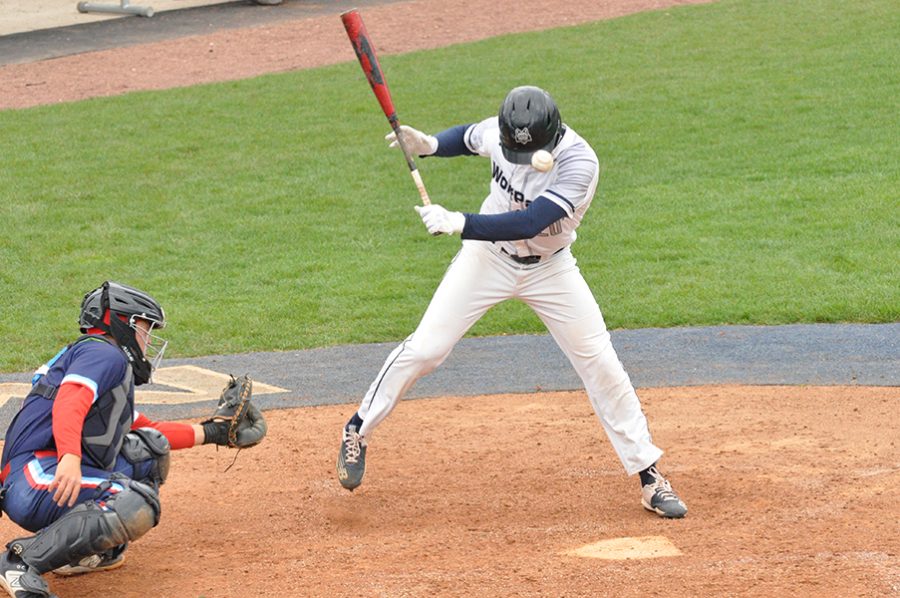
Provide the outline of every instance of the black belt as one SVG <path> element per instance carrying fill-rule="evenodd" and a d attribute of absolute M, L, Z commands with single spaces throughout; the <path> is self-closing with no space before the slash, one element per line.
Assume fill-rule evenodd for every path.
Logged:
<path fill-rule="evenodd" d="M 524 256 L 520 256 L 511 254 L 505 249 L 501 247 L 501 252 L 517 263 L 525 265 L 531 265 L 539 263 L 543 257 L 536 255 Z"/>

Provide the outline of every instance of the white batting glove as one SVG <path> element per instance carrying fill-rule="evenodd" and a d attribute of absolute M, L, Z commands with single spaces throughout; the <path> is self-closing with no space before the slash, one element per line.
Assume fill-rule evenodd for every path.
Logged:
<path fill-rule="evenodd" d="M 399 128 L 403 143 L 411 154 L 420 156 L 433 155 L 437 150 L 438 146 L 438 142 L 437 138 L 405 125 L 400 125 Z M 393 131 L 384 138 L 390 142 L 389 147 L 392 148 L 399 147 L 396 133 Z"/>
<path fill-rule="evenodd" d="M 465 216 L 462 212 L 449 211 L 437 204 L 425 206 L 415 206 L 415 209 L 422 219 L 429 233 L 433 235 L 461 233 L 465 225 Z"/>

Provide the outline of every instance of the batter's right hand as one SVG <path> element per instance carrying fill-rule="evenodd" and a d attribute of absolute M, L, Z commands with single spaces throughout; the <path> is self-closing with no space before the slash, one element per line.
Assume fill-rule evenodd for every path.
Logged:
<path fill-rule="evenodd" d="M 436 137 L 424 133 L 406 125 L 400 125 L 399 129 L 402 141 L 411 154 L 421 156 L 432 155 L 437 151 L 438 145 L 438 141 Z M 390 142 L 389 147 L 394 148 L 399 146 L 396 133 L 393 131 L 384 138 Z"/>
<path fill-rule="evenodd" d="M 459 212 L 449 211 L 437 204 L 432 204 L 425 206 L 415 206 L 415 209 L 422 219 L 429 233 L 434 236 L 442 234 L 451 235 L 455 233 L 461 233 L 465 225 L 465 215 Z"/>

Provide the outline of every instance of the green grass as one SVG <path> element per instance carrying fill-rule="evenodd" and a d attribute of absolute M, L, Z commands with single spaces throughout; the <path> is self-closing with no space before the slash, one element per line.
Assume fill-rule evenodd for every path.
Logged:
<path fill-rule="evenodd" d="M 431 131 L 492 115 L 508 89 L 525 82 L 543 86 L 556 96 L 565 121 L 593 143 L 602 162 L 603 180 L 573 249 L 611 328 L 735 323 L 888 322 L 900 319 L 900 133 L 896 98 L 900 96 L 900 16 L 893 0 L 734 0 L 644 14 L 577 27 L 518 35 L 381 59 L 403 122 Z M 72 337 L 81 295 L 108 278 L 141 287 L 162 300 L 170 316 L 171 357 L 398 340 L 413 330 L 458 243 L 458 238 L 429 238 L 412 208 L 418 198 L 400 154 L 385 149 L 386 123 L 355 61 L 336 66 L 225 83 L 0 113 L 0 217 L 5 225 L 0 245 L 0 372 L 34 368 Z M 420 160 L 420 167 L 434 200 L 454 209 L 476 211 L 486 192 L 489 166 L 485 159 Z M 510 302 L 491 311 L 471 332 L 476 335 L 543 332 L 540 322 L 522 305 Z"/>

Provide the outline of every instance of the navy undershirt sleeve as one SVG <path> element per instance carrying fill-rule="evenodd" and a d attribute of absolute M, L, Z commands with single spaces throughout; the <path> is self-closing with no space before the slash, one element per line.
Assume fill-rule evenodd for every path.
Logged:
<path fill-rule="evenodd" d="M 515 211 L 498 214 L 465 214 L 466 220 L 461 236 L 464 239 L 469 239 L 491 241 L 509 241 L 533 238 L 553 223 L 567 216 L 566 211 L 557 204 L 541 195 L 525 210 Z"/>
<path fill-rule="evenodd" d="M 472 124 L 463 124 L 447 129 L 435 135 L 438 141 L 438 150 L 432 155 L 442 157 L 451 157 L 463 155 L 476 155 L 466 145 L 464 139 L 465 132 Z"/>

